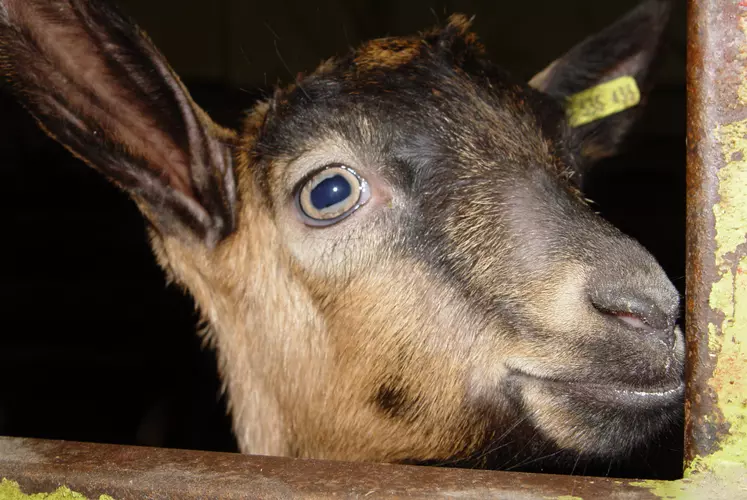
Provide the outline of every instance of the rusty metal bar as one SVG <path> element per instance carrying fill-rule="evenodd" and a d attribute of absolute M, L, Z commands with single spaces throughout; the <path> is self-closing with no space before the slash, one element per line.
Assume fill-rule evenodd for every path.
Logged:
<path fill-rule="evenodd" d="M 360 498 L 441 498 L 446 497 L 543 499 L 562 496 L 589 498 L 657 498 L 645 488 L 628 480 L 453 469 L 429 467 L 323 461 L 125 446 L 78 443 L 17 438 L 0 438 L 0 475 L 18 482 L 25 493 L 54 490 L 62 484 L 91 498 L 106 494 L 116 499 L 162 499 L 273 498 L 284 499 L 300 497 L 307 498 L 355 497 Z"/>
<path fill-rule="evenodd" d="M 688 52 L 687 75 L 688 110 L 687 271 L 688 382 L 686 412 L 686 476 L 698 471 L 731 477 L 747 489 L 747 355 L 747 199 L 747 1 L 727 0 L 690 0 L 688 15 Z"/>

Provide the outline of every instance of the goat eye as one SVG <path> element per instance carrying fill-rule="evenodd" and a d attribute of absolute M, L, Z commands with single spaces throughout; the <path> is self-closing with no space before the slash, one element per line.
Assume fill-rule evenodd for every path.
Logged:
<path fill-rule="evenodd" d="M 297 195 L 297 204 L 305 224 L 313 226 L 327 226 L 342 220 L 368 201 L 370 194 L 367 182 L 351 169 L 343 165 L 335 164 L 326 167 L 310 176 L 302 185 Z"/>

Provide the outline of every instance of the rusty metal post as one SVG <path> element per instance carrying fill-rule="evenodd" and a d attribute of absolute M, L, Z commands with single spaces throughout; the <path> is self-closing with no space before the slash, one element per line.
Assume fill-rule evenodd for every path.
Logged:
<path fill-rule="evenodd" d="M 687 218 L 687 297 L 688 379 L 686 413 L 685 477 L 707 472 L 747 489 L 747 330 L 747 173 L 747 0 L 689 0 L 687 81 L 688 103 L 687 149 L 688 153 Z"/>

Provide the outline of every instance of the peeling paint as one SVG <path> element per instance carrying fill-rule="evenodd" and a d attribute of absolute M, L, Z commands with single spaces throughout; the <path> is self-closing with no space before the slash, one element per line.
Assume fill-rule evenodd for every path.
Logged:
<path fill-rule="evenodd" d="M 747 60 L 747 15 L 743 14 L 739 16 L 739 26 L 744 38 L 740 46 L 739 59 L 743 61 Z M 737 90 L 739 103 L 742 105 L 747 105 L 747 65 L 744 66 L 742 73 L 742 81 Z M 745 9 L 747 6 L 743 6 Z"/>
<path fill-rule="evenodd" d="M 724 264 L 724 259 L 730 254 L 736 251 L 738 246 L 747 241 L 747 119 L 716 128 L 714 132 L 721 145 L 725 166 L 718 171 L 720 201 L 713 208 L 716 225 L 716 264 L 720 269 Z"/>
<path fill-rule="evenodd" d="M 714 132 L 721 146 L 724 165 L 718 172 L 718 187 L 719 201 L 713 206 L 716 234 L 715 261 L 719 278 L 712 286 L 708 305 L 724 317 L 720 324 L 709 323 L 709 349 L 717 361 L 710 384 L 718 396 L 717 406 L 729 428 L 728 433 L 721 438 L 719 450 L 708 456 L 696 457 L 685 476 L 694 477 L 699 472 L 707 472 L 730 482 L 747 494 L 747 377 L 742 376 L 747 370 L 747 266 L 747 119 L 718 127 Z"/>
<path fill-rule="evenodd" d="M 42 493 L 26 494 L 22 492 L 18 483 L 4 478 L 0 483 L 0 500 L 87 500 L 87 497 L 71 490 L 65 486 L 60 487 L 52 493 Z M 114 500 L 111 496 L 105 495 L 100 495 L 98 500 Z"/>
<path fill-rule="evenodd" d="M 721 147 L 723 165 L 718 172 L 718 202 L 712 206 L 715 223 L 715 262 L 719 278 L 711 285 L 708 304 L 721 320 L 708 324 L 709 354 L 717 362 L 709 383 L 718 397 L 716 404 L 717 410 L 705 421 L 723 420 L 728 426 L 728 431 L 720 437 L 717 450 L 709 455 L 696 457 L 684 473 L 684 479 L 677 481 L 642 481 L 631 484 L 643 487 L 660 498 L 695 499 L 722 499 L 747 498 L 747 375 L 747 279 L 747 119 L 717 127 L 712 132 Z"/>

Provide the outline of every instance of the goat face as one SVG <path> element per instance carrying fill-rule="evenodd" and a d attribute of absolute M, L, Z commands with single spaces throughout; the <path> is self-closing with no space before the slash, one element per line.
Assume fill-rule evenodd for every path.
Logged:
<path fill-rule="evenodd" d="M 647 251 L 594 214 L 578 191 L 580 175 L 597 159 L 612 154 L 637 112 L 637 107 L 574 129 L 568 126 L 562 104 L 567 96 L 621 75 L 631 75 L 647 90 L 648 72 L 668 11 L 665 1 L 651 0 L 608 29 L 581 44 L 525 85 L 488 63 L 465 18 L 454 16 L 446 27 L 417 37 L 374 40 L 343 58 L 333 60 L 255 108 L 240 135 L 217 127 L 199 110 L 151 44 L 116 11 L 91 0 L 0 0 L 0 61 L 26 105 L 50 134 L 129 191 L 152 226 L 152 244 L 162 266 L 192 293 L 210 325 L 209 334 L 220 359 L 239 441 L 244 452 L 365 460 L 442 460 L 526 449 L 568 449 L 592 455 L 619 456 L 646 441 L 680 414 L 682 393 L 683 339 L 675 325 L 679 297 L 661 269 Z"/>

